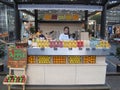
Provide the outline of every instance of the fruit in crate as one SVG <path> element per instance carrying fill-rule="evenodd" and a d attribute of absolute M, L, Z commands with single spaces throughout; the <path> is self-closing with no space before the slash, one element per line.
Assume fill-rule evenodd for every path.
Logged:
<path fill-rule="evenodd" d="M 34 64 L 36 62 L 35 57 L 36 56 L 28 56 L 28 60 L 27 58 L 28 64 Z"/>
<path fill-rule="evenodd" d="M 83 41 L 79 40 L 77 40 L 77 47 L 80 47 L 78 48 L 83 47 Z"/>
<path fill-rule="evenodd" d="M 50 56 L 38 56 L 37 59 L 39 64 L 50 64 Z"/>
<path fill-rule="evenodd" d="M 53 56 L 53 64 L 66 64 L 66 56 Z"/>
<path fill-rule="evenodd" d="M 86 64 L 95 64 L 96 62 L 96 56 L 84 56 L 83 59 L 83 63 Z"/>
<path fill-rule="evenodd" d="M 4 82 L 9 83 L 25 83 L 26 79 L 26 76 L 24 75 L 19 76 L 13 75 L 8 75 L 4 78 Z"/>
<path fill-rule="evenodd" d="M 110 48 L 110 43 L 109 45 L 108 41 L 103 40 L 99 41 L 99 43 L 95 46 L 98 48 Z"/>
<path fill-rule="evenodd" d="M 79 56 L 69 56 L 68 59 L 69 63 L 72 64 L 80 64 L 81 62 L 81 57 Z"/>

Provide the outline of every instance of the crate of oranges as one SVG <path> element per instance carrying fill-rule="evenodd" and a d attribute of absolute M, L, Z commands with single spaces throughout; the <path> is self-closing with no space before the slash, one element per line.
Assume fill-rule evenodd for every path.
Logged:
<path fill-rule="evenodd" d="M 51 63 L 50 58 L 51 60 L 50 56 L 37 56 L 38 63 L 41 64 L 50 64 Z"/>
<path fill-rule="evenodd" d="M 81 62 L 81 56 L 69 56 L 68 59 L 69 64 L 80 64 Z"/>
<path fill-rule="evenodd" d="M 27 64 L 32 64 L 36 63 L 36 61 L 35 56 L 28 56 L 27 62 L 29 63 Z"/>
<path fill-rule="evenodd" d="M 53 56 L 53 64 L 66 64 L 66 56 Z"/>
<path fill-rule="evenodd" d="M 83 63 L 86 64 L 95 64 L 96 62 L 96 56 L 84 56 L 83 59 Z"/>

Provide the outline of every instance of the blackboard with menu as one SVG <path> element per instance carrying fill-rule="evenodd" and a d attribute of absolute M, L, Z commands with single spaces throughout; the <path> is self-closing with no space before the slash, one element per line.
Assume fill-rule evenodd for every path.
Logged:
<path fill-rule="evenodd" d="M 11 68 L 25 68 L 27 63 L 27 49 L 25 48 L 8 48 L 8 67 Z"/>

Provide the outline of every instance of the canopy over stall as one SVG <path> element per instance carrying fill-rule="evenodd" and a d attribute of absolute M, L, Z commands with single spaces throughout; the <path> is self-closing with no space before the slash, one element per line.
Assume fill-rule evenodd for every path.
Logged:
<path fill-rule="evenodd" d="M 101 20 L 102 24 L 101 22 L 101 29 L 100 36 L 103 40 L 105 36 L 105 32 L 106 18 L 106 8 L 108 0 L 14 0 L 15 4 L 14 5 L 15 9 L 16 23 L 16 40 L 20 40 L 20 30 L 19 26 L 20 28 L 20 24 L 19 20 L 20 22 L 19 10 L 35 10 L 35 28 L 37 32 L 38 22 L 38 10 L 70 10 L 74 11 L 79 10 L 84 10 L 85 12 L 85 25 L 87 28 L 88 14 L 88 10 L 90 11 L 94 10 L 95 11 L 102 11 L 101 18 L 102 16 Z"/>

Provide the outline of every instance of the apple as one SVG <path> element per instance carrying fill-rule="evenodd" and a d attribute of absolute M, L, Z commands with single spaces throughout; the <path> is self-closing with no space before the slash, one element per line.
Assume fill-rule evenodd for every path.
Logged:
<path fill-rule="evenodd" d="M 25 75 L 22 75 L 22 78 L 25 78 Z"/>

